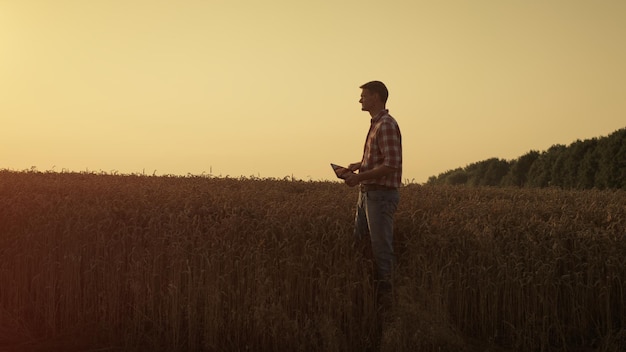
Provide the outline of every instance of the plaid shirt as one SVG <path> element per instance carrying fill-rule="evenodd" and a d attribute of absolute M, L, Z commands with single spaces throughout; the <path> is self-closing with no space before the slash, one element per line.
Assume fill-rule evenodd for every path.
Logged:
<path fill-rule="evenodd" d="M 370 129 L 366 138 L 363 157 L 359 172 L 365 172 L 373 169 L 379 166 L 384 165 L 396 169 L 394 172 L 380 178 L 363 181 L 362 184 L 374 184 L 392 187 L 400 187 L 402 183 L 402 156 L 401 135 L 399 127 L 396 121 L 388 112 L 388 110 L 383 110 L 375 117 L 371 121 Z"/>

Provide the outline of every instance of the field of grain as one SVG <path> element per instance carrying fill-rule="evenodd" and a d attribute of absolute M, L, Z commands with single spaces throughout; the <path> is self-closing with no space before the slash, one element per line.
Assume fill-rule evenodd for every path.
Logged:
<path fill-rule="evenodd" d="M 160 177 L 0 171 L 0 351 L 365 351 L 623 351 L 626 347 L 626 195 L 624 191 L 569 191 L 554 189 L 500 189 L 410 185 L 401 189 L 401 201 L 396 217 L 397 265 L 390 311 L 379 314 L 371 281 L 372 261 L 367 248 L 354 247 L 351 235 L 357 191 L 339 183 L 199 177 Z"/>

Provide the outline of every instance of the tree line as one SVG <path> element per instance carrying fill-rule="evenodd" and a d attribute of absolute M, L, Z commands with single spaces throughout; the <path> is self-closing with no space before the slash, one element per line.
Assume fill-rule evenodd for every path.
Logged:
<path fill-rule="evenodd" d="M 532 150 L 516 159 L 510 161 L 497 158 L 492 158 L 470 164 L 465 167 L 447 171 L 436 176 L 431 176 L 425 184 L 440 184 L 476 186 L 557 187 L 568 189 L 626 189 L 626 128 L 622 128 L 605 137 L 588 139 L 583 141 L 577 140 L 568 146 L 557 144 L 542 152 Z"/>

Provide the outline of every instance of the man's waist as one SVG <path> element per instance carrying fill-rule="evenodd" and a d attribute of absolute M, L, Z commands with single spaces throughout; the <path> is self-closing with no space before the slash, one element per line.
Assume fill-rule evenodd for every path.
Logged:
<path fill-rule="evenodd" d="M 360 191 L 362 192 L 377 191 L 388 191 L 397 190 L 397 188 L 395 187 L 387 186 L 376 184 L 360 184 Z"/>

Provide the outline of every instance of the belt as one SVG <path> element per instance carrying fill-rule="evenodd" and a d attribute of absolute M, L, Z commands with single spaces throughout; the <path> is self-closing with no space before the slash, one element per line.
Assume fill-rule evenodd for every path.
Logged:
<path fill-rule="evenodd" d="M 366 192 L 373 191 L 380 191 L 382 190 L 389 191 L 398 189 L 396 187 L 392 187 L 375 184 L 361 184 L 360 187 L 360 191 L 364 193 Z"/>

